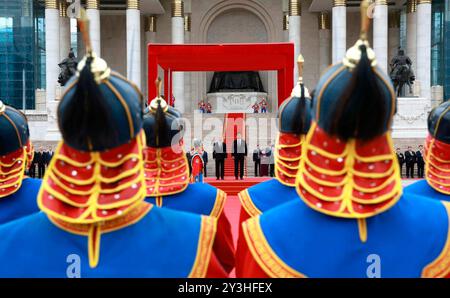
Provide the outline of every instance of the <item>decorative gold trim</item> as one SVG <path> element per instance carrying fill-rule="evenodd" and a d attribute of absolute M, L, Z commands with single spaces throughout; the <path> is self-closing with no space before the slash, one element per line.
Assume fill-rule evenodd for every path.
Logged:
<path fill-rule="evenodd" d="M 333 7 L 346 6 L 346 0 L 333 0 Z"/>
<path fill-rule="evenodd" d="M 127 9 L 133 9 L 140 10 L 140 0 L 127 0 Z"/>
<path fill-rule="evenodd" d="M 301 4 L 300 0 L 289 0 L 289 12 L 288 10 L 289 16 L 301 16 Z"/>
<path fill-rule="evenodd" d="M 284 14 L 283 17 L 283 30 L 285 31 L 289 30 L 289 16 L 288 14 Z"/>
<path fill-rule="evenodd" d="M 210 216 L 217 218 L 222 214 L 227 198 L 227 196 L 225 192 L 219 189 L 217 189 L 217 195 L 216 193 L 215 203 L 210 214 Z"/>
<path fill-rule="evenodd" d="M 329 30 L 330 28 L 330 17 L 328 12 L 327 11 L 323 11 L 318 14 L 318 26 L 319 30 Z"/>
<path fill-rule="evenodd" d="M 59 2 L 59 13 L 60 17 L 67 17 L 67 8 L 68 6 L 66 0 L 61 0 L 57 1 Z"/>
<path fill-rule="evenodd" d="M 184 17 L 184 2 L 181 0 L 172 0 L 171 9 L 171 16 L 174 17 Z"/>
<path fill-rule="evenodd" d="M 391 28 L 400 28 L 400 11 L 390 11 L 388 15 L 388 27 Z"/>
<path fill-rule="evenodd" d="M 421 277 L 430 278 L 434 277 L 434 278 L 438 277 L 442 278 L 448 276 L 450 272 L 450 202 L 442 202 L 446 210 L 448 218 L 448 230 L 447 239 L 445 244 L 439 256 L 432 262 L 425 267 L 422 272 Z"/>
<path fill-rule="evenodd" d="M 45 0 L 45 9 L 58 9 L 58 0 Z"/>
<path fill-rule="evenodd" d="M 357 219 L 357 220 L 359 235 L 361 242 L 364 243 L 367 241 L 367 224 L 365 219 L 363 218 L 359 218 L 361 219 Z"/>
<path fill-rule="evenodd" d="M 98 10 L 100 5 L 99 2 L 101 1 L 97 0 L 87 0 L 86 3 L 86 9 L 94 9 Z"/>
<path fill-rule="evenodd" d="M 191 30 L 191 15 L 189 14 L 185 14 L 184 19 L 184 29 L 186 32 L 190 32 Z"/>
<path fill-rule="evenodd" d="M 195 260 L 190 273 L 188 277 L 193 278 L 202 278 L 206 277 L 207 271 L 209 266 L 212 253 L 212 249 L 217 229 L 217 219 L 213 217 L 201 216 L 201 228 L 199 234 L 197 253 Z"/>
<path fill-rule="evenodd" d="M 113 232 L 132 225 L 138 222 L 152 210 L 153 206 L 154 205 L 142 202 L 128 213 L 114 220 L 103 222 L 105 223 L 83 224 L 73 224 L 65 222 L 57 218 L 50 216 L 47 217 L 55 226 L 69 233 L 88 237 L 88 249 L 89 263 L 91 268 L 95 268 L 98 264 L 100 253 L 100 242 L 102 234 Z"/>
<path fill-rule="evenodd" d="M 240 201 L 242 207 L 250 217 L 254 217 L 258 215 L 262 214 L 262 211 L 257 208 L 252 201 L 247 189 L 244 190 L 238 193 L 238 197 Z"/>
<path fill-rule="evenodd" d="M 417 5 L 424 4 L 432 4 L 432 0 L 417 0 Z"/>
<path fill-rule="evenodd" d="M 417 0 L 408 0 L 406 5 L 407 9 L 406 8 L 407 13 L 413 13 L 417 11 Z"/>
<path fill-rule="evenodd" d="M 150 16 L 146 16 L 145 19 L 145 31 L 148 32 L 157 32 L 157 17 L 156 15 L 152 15 Z"/>
<path fill-rule="evenodd" d="M 250 219 L 243 223 L 242 227 L 244 236 L 251 254 L 261 268 L 269 277 L 274 278 L 278 277 L 281 278 L 305 278 L 306 276 L 292 268 L 277 256 L 268 243 L 260 226 L 259 221 L 260 217 L 258 216 Z"/>

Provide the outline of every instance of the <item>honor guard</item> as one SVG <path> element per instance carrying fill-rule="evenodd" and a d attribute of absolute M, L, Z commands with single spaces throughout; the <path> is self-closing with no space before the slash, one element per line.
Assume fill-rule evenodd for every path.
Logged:
<path fill-rule="evenodd" d="M 348 50 L 342 62 L 331 66 L 320 79 L 315 93 L 312 124 L 303 144 L 303 151 L 296 182 L 299 199 L 289 202 L 244 222 L 241 236 L 243 240 L 237 251 L 236 264 L 238 277 L 444 277 L 450 274 L 449 205 L 436 200 L 417 198 L 402 194 L 402 188 L 398 164 L 392 144 L 390 130 L 395 108 L 396 97 L 390 79 L 377 68 L 374 52 L 369 46 L 367 39 L 369 20 L 367 16 L 368 0 L 361 3 L 362 21 L 362 35 L 354 46 Z"/>
<path fill-rule="evenodd" d="M 0 229 L 1 244 L 0 249 L 0 277 L 66 277 L 77 271 L 84 277 L 226 277 L 212 250 L 216 231 L 216 218 L 158 208 L 144 201 L 146 194 L 146 185 L 142 150 L 145 145 L 145 134 L 142 129 L 143 118 L 142 96 L 137 87 L 118 74 L 110 70 L 105 61 L 95 55 L 90 48 L 85 10 L 81 12 L 83 17 L 79 22 L 84 41 L 87 45 L 86 56 L 79 64 L 77 74 L 67 84 L 67 88 L 58 107 L 58 122 L 63 139 L 59 144 L 43 180 L 38 199 L 41 212 L 4 225 Z"/>
<path fill-rule="evenodd" d="M 302 148 L 302 144 L 310 126 L 311 117 L 310 113 L 311 109 L 311 101 L 308 90 L 304 85 L 302 76 L 304 59 L 301 54 L 298 59 L 299 76 L 299 80 L 290 97 L 280 106 L 278 114 L 278 125 L 279 131 L 275 148 L 275 178 L 258 184 L 238 193 L 241 203 L 240 223 L 244 221 L 250 217 L 258 215 L 272 208 L 294 199 L 298 198 L 295 188 L 295 182 L 296 176 L 300 163 Z"/>
<path fill-rule="evenodd" d="M 37 179 L 30 178 L 25 175 L 25 171 L 29 168 L 33 160 L 34 150 L 30 138 L 28 123 L 25 115 L 12 107 L 6 105 L 0 100 L 0 225 L 16 219 L 39 211 L 36 200 L 41 181 Z"/>
<path fill-rule="evenodd" d="M 429 134 L 425 143 L 425 180 L 421 180 L 405 188 L 403 192 L 413 195 L 417 195 L 446 201 L 450 201 L 450 101 L 446 101 L 439 106 L 432 110 L 428 118 L 428 128 Z"/>
<path fill-rule="evenodd" d="M 183 139 L 184 123 L 181 118 L 181 114 L 177 110 L 170 106 L 159 96 L 161 83 L 158 79 L 157 86 L 158 96 L 150 102 L 149 111 L 144 118 L 144 127 L 147 146 L 144 150 L 144 156 L 147 202 L 160 207 L 210 216 L 218 219 L 216 239 L 214 243 L 214 252 L 225 270 L 229 273 L 234 267 L 234 247 L 230 224 L 224 211 L 226 196 L 224 192 L 208 184 L 199 183 L 189 184 L 189 166 L 183 146 Z M 180 231 L 184 230 L 184 226 L 179 226 Z M 195 160 L 195 152 L 191 160 Z M 195 172 L 195 166 L 191 171 Z"/>

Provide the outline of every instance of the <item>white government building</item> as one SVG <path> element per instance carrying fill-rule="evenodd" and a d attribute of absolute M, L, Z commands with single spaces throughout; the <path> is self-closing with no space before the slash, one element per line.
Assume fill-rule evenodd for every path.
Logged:
<path fill-rule="evenodd" d="M 358 39 L 360 24 L 359 1 L 333 0 L 130 0 L 92 0 L 80 1 L 48 0 L 42 1 L 22 0 L 16 5 L 22 5 L 22 20 L 27 18 L 27 5 L 33 11 L 28 13 L 34 20 L 34 34 L 46 39 L 40 41 L 45 47 L 37 55 L 42 66 L 39 74 L 36 66 L 34 78 L 41 78 L 40 83 L 33 83 L 33 101 L 23 100 L 30 121 L 32 138 L 37 143 L 53 143 L 59 139 L 55 111 L 63 89 L 57 82 L 60 70 L 58 65 L 67 55 L 70 48 L 74 47 L 78 59 L 84 54 L 80 35 L 77 31 L 75 19 L 71 19 L 78 3 L 85 7 L 90 20 L 90 33 L 94 50 L 109 63 L 111 68 L 125 75 L 139 86 L 147 95 L 147 43 L 154 43 L 268 43 L 275 42 L 294 42 L 296 55 L 301 52 L 305 59 L 304 80 L 307 87 L 312 91 L 322 72 L 329 64 L 340 61 L 349 47 Z M 426 135 L 426 117 L 432 106 L 443 100 L 443 84 L 432 84 L 432 0 L 376 0 L 372 6 L 374 13 L 373 25 L 369 34 L 369 40 L 376 53 L 379 66 L 389 73 L 389 62 L 401 45 L 412 60 L 416 79 L 413 92 L 409 97 L 399 99 L 393 135 L 397 145 L 404 147 L 408 144 L 418 145 Z M 269 104 L 269 113 L 264 115 L 251 115 L 251 105 L 255 98 L 255 93 L 248 90 L 233 90 L 230 98 L 237 95 L 246 99 L 237 106 L 231 101 L 224 105 L 228 99 L 218 94 L 209 92 L 214 73 L 208 72 L 174 73 L 173 88 L 177 106 L 190 120 L 196 112 L 199 100 L 212 100 L 213 112 L 222 113 L 229 111 L 248 111 L 248 117 L 274 117 L 277 107 L 277 77 L 275 72 L 260 71 L 259 75 L 263 88 L 262 96 L 267 97 Z M 8 26 L 8 18 L 4 22 L 0 14 L 0 38 L 3 22 Z M 15 103 L 20 106 L 22 102 L 20 98 Z M 0 0 L 0 12 L 2 4 L 6 0 Z"/>

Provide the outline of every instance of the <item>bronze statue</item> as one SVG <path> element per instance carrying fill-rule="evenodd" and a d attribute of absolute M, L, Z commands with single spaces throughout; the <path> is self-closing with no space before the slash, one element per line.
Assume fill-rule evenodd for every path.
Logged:
<path fill-rule="evenodd" d="M 76 72 L 78 63 L 73 51 L 73 49 L 71 48 L 67 58 L 66 58 L 60 63 L 58 65 L 61 69 L 61 71 L 58 78 L 58 83 L 62 86 L 64 86 L 67 82 Z"/>
<path fill-rule="evenodd" d="M 404 96 L 403 91 L 403 87 L 405 84 L 408 85 L 410 93 L 412 93 L 412 85 L 415 79 L 414 73 L 412 69 L 412 62 L 410 58 L 405 54 L 403 49 L 399 48 L 398 53 L 391 61 L 390 65 L 391 69 L 390 76 L 397 94 L 397 96 Z"/>

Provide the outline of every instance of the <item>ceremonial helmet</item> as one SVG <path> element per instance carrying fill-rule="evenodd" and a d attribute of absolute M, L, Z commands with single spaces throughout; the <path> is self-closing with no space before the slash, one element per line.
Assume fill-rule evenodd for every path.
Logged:
<path fill-rule="evenodd" d="M 378 68 L 374 52 L 370 47 L 366 37 L 370 22 L 367 16 L 368 1 L 361 2 L 361 14 L 362 24 L 360 39 L 347 51 L 343 61 L 328 68 L 320 79 L 315 90 L 311 127 L 305 139 L 301 162 L 297 177 L 297 191 L 306 204 L 319 212 L 338 217 L 363 219 L 377 214 L 391 207 L 401 197 L 402 191 L 399 168 L 393 147 L 390 131 L 396 104 L 396 96 L 392 85 L 387 75 Z"/>
<path fill-rule="evenodd" d="M 26 116 L 21 112 L 12 107 L 6 105 L 0 100 L 0 198 L 8 196 L 20 189 L 26 168 L 30 165 L 33 159 L 33 155 L 34 151 L 30 140 L 30 136 L 28 124 Z"/>
<path fill-rule="evenodd" d="M 38 198 L 38 203 L 41 210 L 46 213 L 55 224 L 66 230 L 74 230 L 78 233 L 86 232 L 89 239 L 89 259 L 91 267 L 95 267 L 98 262 L 100 229 L 110 227 L 116 218 L 129 218 L 135 216 L 138 209 L 143 208 L 142 202 L 145 198 L 145 186 L 142 150 L 145 143 L 145 135 L 142 130 L 143 115 L 142 106 L 143 97 L 138 88 L 119 74 L 111 71 L 106 62 L 95 54 L 90 47 L 85 10 L 79 21 L 86 45 L 86 55 L 78 65 L 77 74 L 70 79 L 57 110 L 58 123 L 63 139 L 58 146 L 46 172 Z"/>
<path fill-rule="evenodd" d="M 439 192 L 450 195 L 450 101 L 446 101 L 431 111 L 428 118 L 428 128 L 429 134 L 426 140 L 425 147 L 425 158 L 426 168 L 425 166 L 426 179 L 431 187 L 432 187 Z"/>
<path fill-rule="evenodd" d="M 311 111 L 312 101 L 310 97 L 308 89 L 303 85 L 303 67 L 304 59 L 302 55 L 299 55 L 298 60 L 299 78 L 297 83 L 292 91 L 291 96 L 282 103 L 277 114 L 279 131 L 275 148 L 275 175 L 279 182 L 288 186 L 295 186 L 296 177 L 300 162 L 303 140 L 309 129 L 311 120 Z"/>
<path fill-rule="evenodd" d="M 181 118 L 181 113 L 173 107 L 169 106 L 165 100 L 161 97 L 161 79 L 156 80 L 157 90 L 157 96 L 151 101 L 144 117 L 143 127 L 146 135 L 146 147 L 144 151 L 145 177 L 148 197 L 157 197 L 165 195 L 175 194 L 185 190 L 189 183 L 189 168 L 186 156 L 183 147 L 184 122 Z"/>

